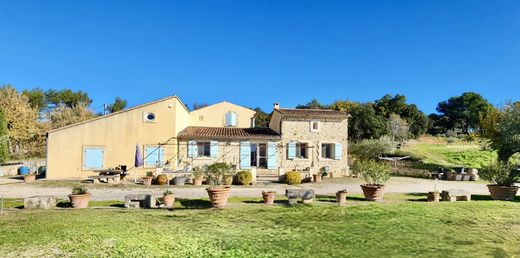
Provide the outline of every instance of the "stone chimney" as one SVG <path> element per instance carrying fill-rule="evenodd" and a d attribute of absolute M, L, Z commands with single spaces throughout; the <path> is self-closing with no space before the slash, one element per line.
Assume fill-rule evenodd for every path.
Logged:
<path fill-rule="evenodd" d="M 275 101 L 274 106 L 273 108 L 277 110 L 280 108 L 279 104 L 280 103 L 276 102 Z"/>

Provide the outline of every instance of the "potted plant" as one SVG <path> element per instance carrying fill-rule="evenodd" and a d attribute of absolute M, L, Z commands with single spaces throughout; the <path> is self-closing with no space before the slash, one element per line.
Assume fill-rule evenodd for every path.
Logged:
<path fill-rule="evenodd" d="M 517 193 L 519 187 L 514 185 L 514 183 L 520 180 L 520 171 L 513 164 L 505 162 L 495 162 L 487 166 L 482 169 L 479 174 L 481 178 L 492 183 L 487 185 L 487 186 L 492 198 L 495 200 L 504 200 L 513 201 Z"/>
<path fill-rule="evenodd" d="M 210 200 L 213 207 L 218 208 L 223 208 L 227 203 L 228 198 L 231 187 L 227 186 L 223 186 L 224 176 L 229 174 L 233 170 L 232 166 L 226 163 L 214 163 L 208 167 L 205 174 L 207 181 L 210 186 L 206 188 Z"/>
<path fill-rule="evenodd" d="M 179 186 L 184 185 L 185 185 L 185 183 L 187 179 L 187 177 L 185 176 L 176 176 L 174 179 L 174 184 Z"/>
<path fill-rule="evenodd" d="M 193 185 L 202 185 L 204 179 L 203 174 L 204 176 L 204 168 L 199 167 L 195 167 L 193 170 L 193 177 L 192 179 Z"/>
<path fill-rule="evenodd" d="M 346 189 L 345 189 L 338 191 L 336 194 L 336 200 L 339 205 L 344 205 L 346 204 L 346 200 L 347 194 L 348 193 Z"/>
<path fill-rule="evenodd" d="M 236 174 L 236 171 L 233 166 L 229 165 L 229 169 L 224 175 L 223 180 L 223 184 L 226 185 L 232 185 L 233 183 L 234 178 Z"/>
<path fill-rule="evenodd" d="M 36 174 L 34 173 L 30 173 L 23 176 L 24 180 L 24 183 L 31 183 L 35 182 L 36 178 Z"/>
<path fill-rule="evenodd" d="M 380 162 L 369 159 L 358 159 L 354 164 L 353 169 L 359 173 L 366 182 L 366 184 L 361 185 L 362 190 L 367 201 L 383 201 L 384 195 L 384 183 L 390 178 L 390 174 L 391 170 L 389 165 Z"/>
<path fill-rule="evenodd" d="M 163 193 L 163 197 L 164 205 L 167 207 L 173 207 L 175 199 L 173 192 L 168 189 Z"/>
<path fill-rule="evenodd" d="M 274 202 L 276 196 L 276 192 L 274 191 L 262 191 L 262 195 L 264 204 L 270 205 L 275 203 Z"/>
<path fill-rule="evenodd" d="M 168 183 L 168 179 L 167 175 L 163 174 L 159 175 L 158 175 L 155 181 L 156 184 L 159 185 L 166 185 Z"/>
<path fill-rule="evenodd" d="M 144 177 L 143 178 L 143 184 L 146 185 L 151 185 L 153 181 L 154 178 L 153 173 L 154 172 L 148 171 L 150 172 L 146 172 L 146 176 Z"/>
<path fill-rule="evenodd" d="M 86 187 L 81 185 L 77 185 L 72 189 L 72 193 L 68 196 L 72 204 L 72 208 L 87 208 L 90 200 L 91 195 Z"/>

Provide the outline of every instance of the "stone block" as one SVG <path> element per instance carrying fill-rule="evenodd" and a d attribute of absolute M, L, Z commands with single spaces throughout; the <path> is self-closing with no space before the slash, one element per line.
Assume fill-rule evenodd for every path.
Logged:
<path fill-rule="evenodd" d="M 152 194 L 132 194 L 130 195 L 126 195 L 125 198 L 125 208 L 139 208 L 137 207 L 146 208 L 155 208 L 156 206 L 156 197 Z"/>
<path fill-rule="evenodd" d="M 447 201 L 451 202 L 460 201 L 470 201 L 471 199 L 471 194 L 469 191 L 461 189 L 452 189 L 450 190 L 446 190 L 442 191 L 441 195 L 442 201 Z"/>
<path fill-rule="evenodd" d="M 51 209 L 56 207 L 57 200 L 56 197 L 52 196 L 33 196 L 35 197 L 30 197 L 24 198 L 24 208 L 27 209 Z"/>

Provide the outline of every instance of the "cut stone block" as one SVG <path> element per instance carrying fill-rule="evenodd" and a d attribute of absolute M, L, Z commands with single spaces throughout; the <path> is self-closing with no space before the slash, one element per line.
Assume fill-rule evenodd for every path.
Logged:
<path fill-rule="evenodd" d="M 146 208 L 155 208 L 156 206 L 156 198 L 154 195 L 150 194 L 133 194 L 129 195 L 125 195 L 125 208 L 139 208 L 137 207 Z"/>
<path fill-rule="evenodd" d="M 289 204 L 294 204 L 296 203 L 298 198 L 302 198 L 303 203 L 309 204 L 310 203 L 314 200 L 315 194 L 314 190 L 310 189 L 286 189 L 286 197 L 288 198 Z"/>
<path fill-rule="evenodd" d="M 469 191 L 461 189 L 452 189 L 450 190 L 446 190 L 442 191 L 441 195 L 442 201 L 447 201 L 451 202 L 460 201 L 470 201 L 471 199 L 471 194 Z"/>
<path fill-rule="evenodd" d="M 27 209 L 51 209 L 56 207 L 57 200 L 56 197 L 52 196 L 36 196 L 32 197 L 24 198 L 24 208 Z"/>

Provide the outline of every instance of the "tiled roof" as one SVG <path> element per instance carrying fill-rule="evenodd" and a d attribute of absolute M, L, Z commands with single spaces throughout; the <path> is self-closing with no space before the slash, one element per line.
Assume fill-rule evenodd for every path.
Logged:
<path fill-rule="evenodd" d="M 178 138 L 185 139 L 213 139 L 217 140 L 221 139 L 234 140 L 243 140 L 266 139 L 271 139 L 276 140 L 280 139 L 280 135 L 271 129 L 269 128 L 244 128 L 222 127 L 205 127 L 189 126 L 183 130 L 178 134 Z"/>
<path fill-rule="evenodd" d="M 315 118 L 345 118 L 349 117 L 347 112 L 339 111 L 331 109 L 293 109 L 282 108 L 277 110 L 283 115 L 281 116 L 290 117 Z"/>

